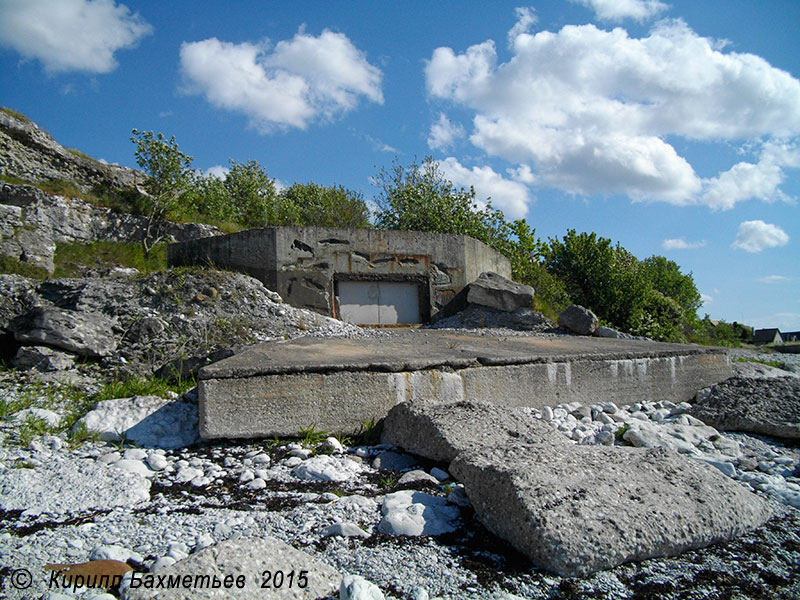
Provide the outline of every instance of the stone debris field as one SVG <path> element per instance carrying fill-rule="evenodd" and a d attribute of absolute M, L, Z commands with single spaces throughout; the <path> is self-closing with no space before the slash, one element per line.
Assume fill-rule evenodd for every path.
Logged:
<path fill-rule="evenodd" d="M 400 404 L 387 416 L 381 440 L 357 445 L 346 439 L 310 434 L 299 440 L 200 441 L 197 429 L 197 395 L 194 389 L 181 398 L 140 397 L 105 401 L 83 419 L 102 439 L 70 448 L 64 435 L 36 437 L 25 446 L 15 443 L 20 422 L 29 416 L 60 419 L 58 400 L 10 417 L 3 423 L 0 480 L 3 531 L 0 535 L 0 564 L 32 570 L 34 585 L 22 594 L 4 579 L 3 595 L 10 598 L 111 598 L 104 590 L 48 590 L 44 564 L 113 559 L 137 566 L 138 575 L 188 573 L 244 574 L 246 581 L 236 598 L 258 598 L 263 572 L 307 572 L 307 586 L 282 597 L 397 598 L 793 598 L 799 595 L 800 527 L 800 452 L 794 439 L 720 430 L 697 418 L 708 409 L 699 403 L 567 404 L 539 409 L 502 410 L 488 404 L 462 402 L 434 407 Z M 752 363 L 733 364 L 739 377 L 699 395 L 710 399 L 740 379 L 749 383 L 751 399 L 768 396 L 776 381 L 797 397 L 800 379 L 783 370 L 778 378 L 746 370 Z M 31 386 L 31 372 L 0 372 L 0 389 L 8 402 Z M 133 575 L 125 575 L 120 592 L 122 598 L 150 598 L 153 590 L 127 588 Z M 185 590 L 171 590 L 158 598 L 186 598 Z M 195 589 L 190 597 L 210 597 Z"/>

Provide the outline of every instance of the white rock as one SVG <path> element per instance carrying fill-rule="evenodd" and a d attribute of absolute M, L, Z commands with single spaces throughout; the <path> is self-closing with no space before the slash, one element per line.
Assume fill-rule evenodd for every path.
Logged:
<path fill-rule="evenodd" d="M 398 479 L 398 484 L 402 485 L 406 485 L 410 483 L 419 481 L 437 484 L 440 483 L 438 479 L 422 470 L 413 470 L 405 473 Z"/>
<path fill-rule="evenodd" d="M 386 600 L 380 589 L 376 586 L 362 577 L 355 575 L 346 575 L 342 580 L 339 591 L 339 600 Z"/>
<path fill-rule="evenodd" d="M 246 484 L 246 488 L 253 490 L 258 490 L 266 488 L 267 485 L 265 480 L 260 478 L 256 478 Z"/>
<path fill-rule="evenodd" d="M 285 459 L 284 462 L 285 466 L 292 468 L 297 466 L 303 463 L 303 459 L 300 458 L 295 456 Z"/>
<path fill-rule="evenodd" d="M 104 545 L 96 548 L 89 554 L 89 560 L 116 560 L 121 562 L 125 562 L 130 559 L 138 562 L 142 562 L 143 558 L 140 554 L 118 545 Z"/>
<path fill-rule="evenodd" d="M 344 453 L 345 450 L 343 445 L 334 437 L 327 437 L 325 441 L 321 446 L 320 450 L 323 452 L 327 452 L 331 453 L 338 454 Z"/>
<path fill-rule="evenodd" d="M 185 483 L 191 481 L 196 478 L 204 476 L 203 470 L 193 467 L 186 466 L 180 468 L 176 474 L 174 480 L 178 483 Z"/>
<path fill-rule="evenodd" d="M 157 559 L 150 568 L 150 572 L 156 573 L 165 568 L 175 564 L 176 561 L 177 560 L 169 556 L 165 556 Z"/>
<path fill-rule="evenodd" d="M 395 535 L 417 536 L 422 535 L 439 535 L 454 531 L 458 528 L 458 522 L 460 518 L 460 510 L 443 498 L 419 492 L 408 490 L 404 490 L 390 494 L 385 497 L 381 510 L 383 518 L 378 525 L 378 530 L 384 533 Z"/>
<path fill-rule="evenodd" d="M 271 461 L 270 457 L 264 453 L 260 453 L 252 457 L 252 461 L 254 465 L 269 465 Z"/>
<path fill-rule="evenodd" d="M 151 452 L 147 458 L 147 462 L 151 469 L 155 471 L 160 471 L 165 469 L 169 464 L 166 458 L 162 455 L 155 453 Z"/>
<path fill-rule="evenodd" d="M 147 452 L 139 448 L 130 448 L 125 450 L 122 458 L 128 460 L 144 460 L 147 456 Z"/>
<path fill-rule="evenodd" d="M 244 469 L 241 473 L 239 477 L 239 483 L 247 483 L 255 479 L 255 475 L 253 471 L 249 469 Z"/>
<path fill-rule="evenodd" d="M 104 464 L 112 464 L 122 459 L 120 452 L 113 452 L 107 453 L 97 458 L 97 462 Z"/>
<path fill-rule="evenodd" d="M 721 461 L 701 456 L 696 457 L 703 461 L 716 468 L 728 477 L 735 478 L 737 473 L 734 465 L 729 462 Z"/>
<path fill-rule="evenodd" d="M 554 412 L 552 407 L 546 406 L 541 410 L 542 419 L 548 422 L 552 421 L 554 417 Z"/>
<path fill-rule="evenodd" d="M 38 408 L 26 408 L 15 413 L 13 418 L 16 423 L 23 423 L 30 417 L 31 417 L 45 421 L 50 427 L 54 427 L 58 426 L 62 418 L 60 414 L 46 409 Z"/>
<path fill-rule="evenodd" d="M 367 538 L 370 534 L 363 530 L 362 528 L 355 524 L 350 522 L 344 522 L 342 523 L 336 523 L 327 527 L 322 530 L 322 536 L 329 536 L 360 537 Z"/>
<path fill-rule="evenodd" d="M 293 475 L 301 479 L 321 481 L 346 481 L 354 478 L 363 470 L 360 464 L 345 458 L 339 458 L 328 455 L 323 455 L 314 457 L 304 461 L 293 469 Z"/>
<path fill-rule="evenodd" d="M 128 472 L 135 473 L 147 478 L 155 476 L 155 472 L 149 468 L 142 460 L 122 459 L 110 465 L 114 467 Z"/>
<path fill-rule="evenodd" d="M 88 430 L 99 432 L 103 441 L 116 441 L 124 438 L 142 447 L 157 447 L 169 449 L 184 447 L 199 441 L 198 416 L 197 405 L 189 402 L 167 400 L 154 396 L 137 396 L 129 398 L 107 400 L 99 402 L 96 408 L 85 415 L 78 423 L 83 423 Z"/>

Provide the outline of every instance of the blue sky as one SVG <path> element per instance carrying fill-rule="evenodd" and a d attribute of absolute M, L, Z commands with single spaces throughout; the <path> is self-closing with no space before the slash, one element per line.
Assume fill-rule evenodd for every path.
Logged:
<path fill-rule="evenodd" d="M 561 236 L 570 228 L 611 238 L 641 258 L 661 253 L 691 272 L 706 301 L 699 314 L 766 327 L 800 330 L 800 207 L 800 1 L 742 1 L 574 0 L 539 2 L 248 2 L 69 0 L 0 0 L 0 103 L 25 113 L 63 144 L 109 162 L 135 166 L 130 129 L 152 130 L 175 136 L 198 170 L 219 169 L 232 160 L 257 160 L 276 180 L 339 184 L 361 191 L 368 200 L 378 192 L 370 182 L 380 167 L 433 155 L 456 184 L 469 185 L 512 218 L 526 218 L 542 238 Z"/>

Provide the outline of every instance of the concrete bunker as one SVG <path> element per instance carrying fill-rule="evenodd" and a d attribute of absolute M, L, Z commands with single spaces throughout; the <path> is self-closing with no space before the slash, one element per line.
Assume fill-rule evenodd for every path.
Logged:
<path fill-rule="evenodd" d="M 307 227 L 271 227 L 194 240 L 168 246 L 167 258 L 169 266 L 210 265 L 246 273 L 260 280 L 266 287 L 279 293 L 289 305 L 308 309 L 352 323 L 380 325 L 426 323 L 467 285 L 485 271 L 492 271 L 510 278 L 510 264 L 507 258 L 475 239 L 465 236 L 419 232 Z"/>

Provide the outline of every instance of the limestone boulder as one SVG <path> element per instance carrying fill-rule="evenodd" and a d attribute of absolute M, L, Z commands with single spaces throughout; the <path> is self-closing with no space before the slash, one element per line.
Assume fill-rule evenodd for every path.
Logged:
<path fill-rule="evenodd" d="M 271 537 L 223 541 L 203 549 L 159 570 L 158 577 L 183 576 L 190 573 L 193 577 L 208 576 L 212 581 L 215 576 L 221 583 L 228 576 L 233 576 L 233 583 L 242 576 L 243 588 L 235 584 L 230 589 L 194 586 L 189 590 L 179 586 L 159 591 L 157 597 L 161 600 L 181 600 L 187 597 L 188 590 L 192 599 L 221 598 L 236 598 L 240 600 L 271 598 L 306 600 L 329 597 L 339 590 L 343 576 L 326 563 Z M 137 589 L 127 588 L 121 596 L 126 600 L 149 600 L 154 597 L 152 586 L 148 589 L 142 584 Z M 267 571 L 271 574 L 270 581 L 265 580 Z M 143 574 L 139 577 L 153 577 L 153 574 Z M 281 580 L 275 579 L 277 572 Z"/>
<path fill-rule="evenodd" d="M 191 402 L 167 400 L 156 396 L 136 396 L 129 398 L 112 399 L 99 402 L 96 408 L 85 415 L 77 423 L 85 426 L 87 430 L 100 432 L 100 439 L 105 441 L 128 440 L 141 447 L 172 449 L 188 446 L 199 440 L 197 405 Z"/>
<path fill-rule="evenodd" d="M 565 445 L 572 444 L 562 434 L 545 422 L 532 418 L 521 410 L 502 408 L 492 404 L 464 401 L 449 404 L 403 403 L 394 406 L 385 419 L 381 442 L 399 446 L 411 453 L 441 462 L 450 462 L 462 451 L 472 448 L 488 448 L 510 444 L 528 443 L 532 444 Z"/>
<path fill-rule="evenodd" d="M 11 362 L 14 367 L 22 370 L 33 369 L 44 372 L 60 371 L 72 368 L 74 366 L 75 356 L 71 354 L 59 351 L 43 346 L 21 347 L 17 352 Z"/>
<path fill-rule="evenodd" d="M 627 562 L 672 555 L 730 539 L 762 524 L 772 515 L 770 508 L 762 499 L 704 462 L 690 459 L 664 448 L 651 449 L 544 444 L 530 445 L 509 445 L 477 448 L 459 454 L 450 465 L 450 472 L 463 483 L 477 515 L 487 528 L 510 543 L 540 567 L 563 576 L 583 576 Z"/>
<path fill-rule="evenodd" d="M 579 305 L 571 305 L 560 314 L 558 320 L 558 325 L 563 328 L 580 335 L 593 335 L 598 328 L 599 321 L 596 315 L 590 310 Z"/>
<path fill-rule="evenodd" d="M 517 283 L 494 272 L 484 272 L 473 282 L 469 284 L 466 299 L 468 304 L 484 306 L 507 312 L 512 312 L 524 307 L 531 307 L 535 291 L 532 287 Z"/>
<path fill-rule="evenodd" d="M 775 378 L 753 378 L 733 377 L 714 386 L 700 391 L 695 399 L 691 413 L 695 417 L 719 430 L 746 432 L 791 439 L 800 439 L 800 378 L 792 376 Z"/>
<path fill-rule="evenodd" d="M 117 346 L 117 341 L 113 331 L 115 321 L 100 313 L 66 310 L 55 307 L 37 307 L 13 321 L 10 327 L 18 341 L 24 344 L 49 346 L 62 349 L 82 356 L 101 357 L 111 354 Z"/>

